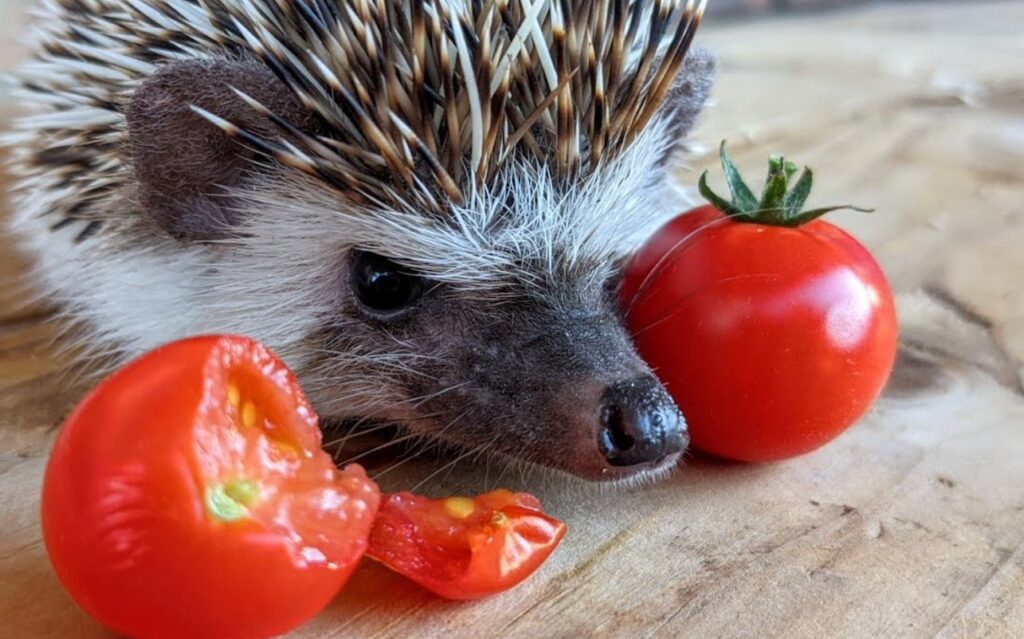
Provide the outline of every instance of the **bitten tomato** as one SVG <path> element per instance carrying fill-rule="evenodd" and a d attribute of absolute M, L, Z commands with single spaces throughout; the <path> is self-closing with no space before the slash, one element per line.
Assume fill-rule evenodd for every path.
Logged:
<path fill-rule="evenodd" d="M 791 191 L 787 185 L 797 167 L 773 157 L 765 193 L 759 201 L 743 182 L 722 146 L 722 159 L 734 201 L 726 202 L 708 189 L 703 175 L 700 190 L 714 203 L 678 217 L 659 231 L 637 254 L 626 272 L 621 297 L 638 349 L 659 375 L 687 419 L 693 444 L 704 451 L 736 460 L 765 461 L 787 458 L 816 449 L 849 427 L 874 403 L 891 371 L 897 346 L 897 323 L 891 291 L 882 270 L 867 250 L 847 233 L 817 217 L 832 209 L 800 211 L 811 189 L 812 174 L 806 170 Z"/>
<path fill-rule="evenodd" d="M 450 599 L 462 600 L 479 598 L 506 590 L 528 577 L 547 559 L 565 534 L 565 525 L 542 512 L 539 500 L 528 494 L 497 490 L 472 499 L 461 497 L 434 500 L 408 493 L 389 494 L 382 503 L 370 537 L 368 555 L 437 594 Z"/>
<path fill-rule="evenodd" d="M 378 489 L 357 465 L 339 471 L 321 449 L 317 417 L 284 364 L 260 344 L 240 337 L 203 337 L 182 341 L 157 349 L 114 374 L 83 401 L 65 423 L 59 435 L 46 472 L 42 499 L 43 535 L 50 559 L 63 585 L 85 610 L 116 632 L 135 638 L 255 638 L 281 634 L 310 618 L 333 598 L 363 555 L 379 499 Z"/>

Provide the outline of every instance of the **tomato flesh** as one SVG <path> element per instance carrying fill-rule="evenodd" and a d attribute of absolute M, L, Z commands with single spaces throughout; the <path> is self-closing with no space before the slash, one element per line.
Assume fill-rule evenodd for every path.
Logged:
<path fill-rule="evenodd" d="M 335 596 L 362 557 L 379 500 L 379 491 L 358 465 L 339 470 L 321 449 L 318 420 L 289 369 L 265 347 L 242 337 L 213 336 L 185 340 L 157 349 L 117 372 L 89 395 L 64 424 L 51 455 L 43 487 L 42 508 L 44 540 L 52 563 L 66 589 L 87 612 L 115 631 L 135 638 L 190 637 L 268 637 L 283 633 L 312 617 Z"/>
<path fill-rule="evenodd" d="M 472 499 L 460 497 L 435 500 L 407 493 L 390 494 L 383 500 L 371 534 L 368 555 L 443 597 L 459 600 L 480 598 L 506 590 L 527 578 L 548 558 L 565 534 L 565 524 L 543 513 L 538 499 L 528 494 L 497 490 Z"/>
<path fill-rule="evenodd" d="M 654 236 L 637 254 L 625 274 L 621 297 L 638 349 L 659 375 L 685 415 L 694 446 L 718 456 L 747 461 L 778 460 L 809 452 L 832 440 L 864 414 L 879 395 L 891 371 L 896 352 L 898 329 L 891 291 L 883 273 L 869 252 L 847 233 L 820 219 L 794 229 L 731 221 L 713 207 L 706 206 L 676 218 Z"/>

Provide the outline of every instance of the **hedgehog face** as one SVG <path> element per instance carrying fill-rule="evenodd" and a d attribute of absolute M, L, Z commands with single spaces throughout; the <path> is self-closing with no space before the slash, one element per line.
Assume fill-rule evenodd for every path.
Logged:
<path fill-rule="evenodd" d="M 598 263 L 552 275 L 543 264 L 522 264 L 503 284 L 499 301 L 452 283 L 433 281 L 384 257 L 356 249 L 350 253 L 344 321 L 323 336 L 322 352 L 342 355 L 356 344 L 363 356 L 362 376 L 373 379 L 392 394 L 377 410 L 374 417 L 399 422 L 412 432 L 470 452 L 497 453 L 601 481 L 651 475 L 673 467 L 687 443 L 685 424 L 673 402 L 636 353 L 624 329 L 615 304 L 616 273 L 607 278 L 609 263 Z M 347 383 L 335 389 L 343 396 Z"/>
<path fill-rule="evenodd" d="M 659 158 L 664 156 L 665 132 L 657 127 L 642 135 L 630 152 L 568 188 L 542 166 L 526 163 L 512 164 L 494 187 L 475 191 L 471 199 L 444 218 L 347 209 L 312 183 L 299 191 L 262 196 L 276 205 L 250 203 L 251 238 L 230 243 L 242 254 L 260 238 L 276 238 L 277 263 L 292 262 L 289 273 L 316 274 L 316 267 L 283 243 L 299 234 L 294 225 L 306 219 L 321 245 L 306 255 L 338 254 L 340 274 L 314 277 L 330 284 L 336 304 L 305 346 L 314 354 L 300 371 L 322 413 L 345 420 L 391 421 L 418 435 L 470 452 L 490 452 L 551 467 L 596 481 L 652 477 L 674 466 L 687 442 L 685 423 L 668 395 L 637 354 L 624 327 L 616 301 L 616 288 L 625 256 L 678 208 L 666 203 Z"/>

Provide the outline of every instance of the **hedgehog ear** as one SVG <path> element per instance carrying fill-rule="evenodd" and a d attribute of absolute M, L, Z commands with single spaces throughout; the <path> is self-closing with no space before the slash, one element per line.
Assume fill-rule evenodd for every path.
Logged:
<path fill-rule="evenodd" d="M 689 52 L 672 88 L 666 98 L 662 107 L 662 116 L 668 120 L 667 134 L 673 142 L 668 145 L 661 164 L 666 164 L 696 123 L 712 89 L 716 70 L 716 59 L 707 49 L 693 48 Z"/>
<path fill-rule="evenodd" d="M 128 151 L 138 186 L 137 201 L 157 225 L 173 237 L 185 241 L 204 241 L 229 236 L 240 219 L 226 190 L 239 184 L 247 174 L 257 169 L 252 161 L 255 154 L 234 141 L 190 108 L 195 105 L 254 133 L 268 135 L 274 132 L 273 125 L 243 102 L 233 89 L 238 89 L 304 129 L 312 128 L 310 117 L 291 92 L 266 66 L 254 61 L 215 60 L 195 60 L 170 63 L 138 86 L 127 107 Z"/>

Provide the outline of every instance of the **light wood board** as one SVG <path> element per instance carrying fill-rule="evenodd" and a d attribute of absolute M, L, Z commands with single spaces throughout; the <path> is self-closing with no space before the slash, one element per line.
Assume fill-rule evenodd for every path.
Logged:
<path fill-rule="evenodd" d="M 366 565 L 325 613 L 296 633 L 295 637 L 579 637 L 697 636 L 702 637 L 1019 637 L 1024 635 L 1024 40 L 1024 2 L 975 2 L 956 4 L 909 3 L 747 23 L 707 24 L 699 40 L 722 56 L 716 104 L 699 130 L 695 169 L 714 163 L 710 149 L 726 137 L 742 167 L 760 172 L 767 152 L 778 151 L 815 167 L 820 182 L 815 202 L 853 201 L 878 207 L 875 215 L 840 214 L 833 217 L 874 249 L 898 292 L 903 336 L 899 365 L 886 395 L 863 422 L 820 452 L 779 465 L 747 466 L 695 459 L 669 482 L 633 492 L 603 493 L 560 485 L 532 485 L 551 511 L 569 523 L 570 533 L 549 564 L 522 587 L 490 600 L 461 604 L 445 603 L 375 566 Z M 47 563 L 39 532 L 38 493 L 48 448 L 61 417 L 81 392 L 61 372 L 44 306 L 17 304 L 25 295 L 11 284 L 23 265 L 6 245 L 0 247 L 0 575 L 0 637 L 105 637 L 65 596 Z M 484 486 L 485 468 L 447 472 L 430 481 L 429 490 L 474 492 Z M 414 484 L 438 465 L 409 464 L 389 476 L 390 487 Z M 523 487 L 522 478 L 508 474 L 501 483 Z M 695 171 L 679 177 L 693 183 Z"/>

